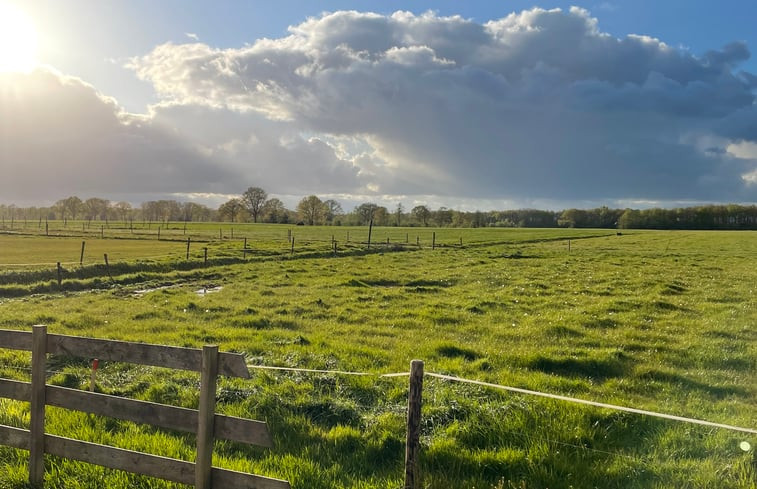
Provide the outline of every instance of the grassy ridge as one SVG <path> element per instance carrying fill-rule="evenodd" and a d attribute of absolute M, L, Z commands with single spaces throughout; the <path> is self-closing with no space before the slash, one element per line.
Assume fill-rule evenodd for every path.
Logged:
<path fill-rule="evenodd" d="M 122 286 L 80 294 L 59 293 L 0 300 L 0 327 L 18 329 L 37 323 L 48 324 L 51 332 L 189 346 L 218 342 L 223 350 L 243 352 L 252 364 L 377 372 L 405 371 L 411 358 L 423 358 L 430 371 L 750 427 L 757 418 L 757 349 L 755 341 L 757 233 L 648 232 L 575 239 L 604 233 L 596 230 L 435 230 L 448 247 L 393 252 L 392 246 L 370 254 L 344 252 L 339 257 L 317 256 L 335 228 L 293 228 L 296 237 L 310 233 L 309 254 L 269 253 L 286 245 L 287 227 L 251 227 L 254 231 L 276 233 L 275 239 L 250 243 L 260 254 L 246 261 L 185 270 L 124 272 Z M 430 487 L 567 487 L 754 487 L 753 454 L 739 450 L 741 440 L 757 445 L 754 436 L 509 394 L 427 378 L 424 388 L 422 455 L 425 482 Z M 254 371 L 252 380 L 223 380 L 218 393 L 219 409 L 229 414 L 268 420 L 277 446 L 269 452 L 226 443 L 216 447 L 216 465 L 290 479 L 295 487 L 393 488 L 401 486 L 407 380 Z M 111 420 L 51 409 L 50 432 L 191 460 L 192 437 Z M 106 392 L 196 408 L 196 375 L 107 363 L 102 368 L 99 388 Z M 180 487 L 69 461 L 51 460 L 49 471 L 50 487 Z M 52 383 L 82 387 L 88 380 L 86 361 L 51 358 Z M 23 487 L 25 453 L 0 447 L 0 487 Z M 0 350 L 0 376 L 25 379 L 26 355 Z M 28 405 L 0 400 L 0 423 L 23 426 L 28 422 Z M 208 244 L 232 256 L 239 244 L 228 239 Z M 404 230 L 380 228 L 374 236 L 395 231 L 404 240 Z M 451 246 L 462 234 L 466 247 Z M 146 280 L 124 278 L 141 272 Z M 147 292 L 145 283 L 164 287 Z M 153 261 L 156 267 L 173 261 Z"/>

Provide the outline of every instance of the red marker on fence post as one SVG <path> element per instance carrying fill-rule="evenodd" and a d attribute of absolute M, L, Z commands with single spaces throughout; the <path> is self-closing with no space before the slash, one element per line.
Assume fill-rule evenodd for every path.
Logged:
<path fill-rule="evenodd" d="M 99 364 L 99 361 L 96 357 L 92 362 L 92 366 L 90 382 L 90 392 L 94 392 L 95 390 L 96 376 L 96 372 L 98 368 Z"/>

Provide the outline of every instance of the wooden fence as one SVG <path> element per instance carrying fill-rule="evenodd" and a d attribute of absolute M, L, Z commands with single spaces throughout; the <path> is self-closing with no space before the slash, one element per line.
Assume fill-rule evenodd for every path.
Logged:
<path fill-rule="evenodd" d="M 264 422 L 215 414 L 215 398 L 218 375 L 250 378 L 243 355 L 219 352 L 217 346 L 204 346 L 203 350 L 48 334 L 45 326 L 34 326 L 32 332 L 0 330 L 0 348 L 32 351 L 31 383 L 0 379 L 0 397 L 31 402 L 30 430 L 0 425 L 0 444 L 30 451 L 29 478 L 32 484 L 41 485 L 44 478 L 44 453 L 194 486 L 199 489 L 222 488 L 268 489 L 287 489 L 291 486 L 285 481 L 213 467 L 211 463 L 214 439 L 218 438 L 266 447 L 272 447 L 270 435 Z M 61 387 L 46 385 L 46 359 L 48 353 L 139 364 L 200 372 L 201 378 L 199 410 L 195 410 Z M 44 429 L 46 405 L 53 406 L 197 434 L 197 454 L 195 463 L 46 434 Z"/>

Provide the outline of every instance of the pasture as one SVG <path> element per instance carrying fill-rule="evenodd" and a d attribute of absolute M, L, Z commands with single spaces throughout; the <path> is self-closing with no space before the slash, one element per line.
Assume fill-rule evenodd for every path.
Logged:
<path fill-rule="evenodd" d="M 757 232 L 656 232 L 588 230 L 373 228 L 372 249 L 366 251 L 368 229 L 241 224 L 169 224 L 157 240 L 157 226 L 112 225 L 108 230 L 73 222 L 48 228 L 32 225 L 0 236 L 0 328 L 27 329 L 34 324 L 48 324 L 49 332 L 194 347 L 213 342 L 224 351 L 244 352 L 249 364 L 384 374 L 407 371 L 411 358 L 424 359 L 427 371 L 751 428 L 757 427 Z M 425 488 L 755 488 L 755 435 L 525 396 L 427 377 L 424 385 L 421 462 Z M 217 396 L 219 412 L 268 421 L 275 445 L 269 451 L 224 442 L 216 445 L 215 465 L 291 480 L 293 488 L 398 488 L 402 485 L 407 378 L 261 370 L 252 369 L 252 380 L 222 380 Z M 51 408 L 48 432 L 183 459 L 193 458 L 190 435 Z M 197 407 L 197 375 L 112 363 L 101 365 L 97 388 L 104 392 L 188 407 Z M 158 488 L 183 486 L 49 457 L 47 487 L 123 487 Z M 48 366 L 51 384 L 87 388 L 88 360 L 51 356 Z M 0 446 L 0 488 L 25 488 L 27 453 Z M 0 349 L 0 377 L 28 380 L 28 355 Z M 0 424 L 24 427 L 29 423 L 28 404 L 0 399 Z M 49 263 L 69 262 L 60 287 Z M 84 238 L 93 256 L 79 268 L 79 247 Z M 113 257 L 109 277 L 98 261 L 104 252 Z M 186 237 L 191 240 L 190 259 L 186 260 Z M 246 237 L 251 252 L 240 252 Z M 209 261 L 205 264 L 201 249 L 208 248 Z"/>

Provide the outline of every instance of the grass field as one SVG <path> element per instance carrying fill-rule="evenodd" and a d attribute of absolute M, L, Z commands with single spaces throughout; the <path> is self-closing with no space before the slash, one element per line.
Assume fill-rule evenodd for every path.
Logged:
<path fill-rule="evenodd" d="M 21 329 L 43 322 L 50 332 L 186 346 L 218 343 L 223 351 L 244 352 L 250 364 L 383 373 L 407 371 L 411 358 L 424 359 L 428 371 L 753 428 L 757 425 L 757 232 L 615 232 L 588 230 L 374 228 L 372 252 L 366 252 L 367 228 L 233 225 L 206 224 L 160 230 L 117 228 L 90 233 L 73 224 L 43 236 L 36 225 L 0 237 L 0 328 Z M 425 378 L 421 461 L 426 488 L 755 488 L 755 453 L 739 448 L 743 441 L 757 446 L 756 436 Z M 221 442 L 216 446 L 215 465 L 288 479 L 294 488 L 399 488 L 402 484 L 407 379 L 253 370 L 252 380 L 223 380 L 218 393 L 219 411 L 269 422 L 276 446 L 270 451 Z M 50 408 L 48 432 L 184 459 L 193 459 L 191 436 Z M 100 366 L 99 387 L 103 392 L 196 408 L 196 375 L 113 363 Z M 48 465 L 48 488 L 128 487 L 157 488 L 182 486 L 50 457 Z M 89 378 L 86 359 L 50 358 L 51 383 L 84 388 Z M 25 479 L 26 452 L 0 447 L 0 487 L 23 488 Z M 27 380 L 28 355 L 0 349 L 0 376 Z M 29 405 L 0 399 L 0 424 L 27 426 Z M 77 265 L 82 236 L 92 248 L 92 261 Z M 48 263 L 69 262 L 60 288 Z M 97 261 L 102 252 L 113 256 L 110 279 Z M 253 251 L 245 258 L 240 251 L 244 237 Z M 185 259 L 187 235 L 193 242 L 190 260 Z M 210 260 L 205 265 L 200 249 L 208 247 Z M 337 256 L 332 256 L 331 235 L 338 243 Z M 431 250 L 432 233 L 436 233 L 437 249 Z M 291 253 L 290 231 L 295 237 L 295 252 Z"/>

